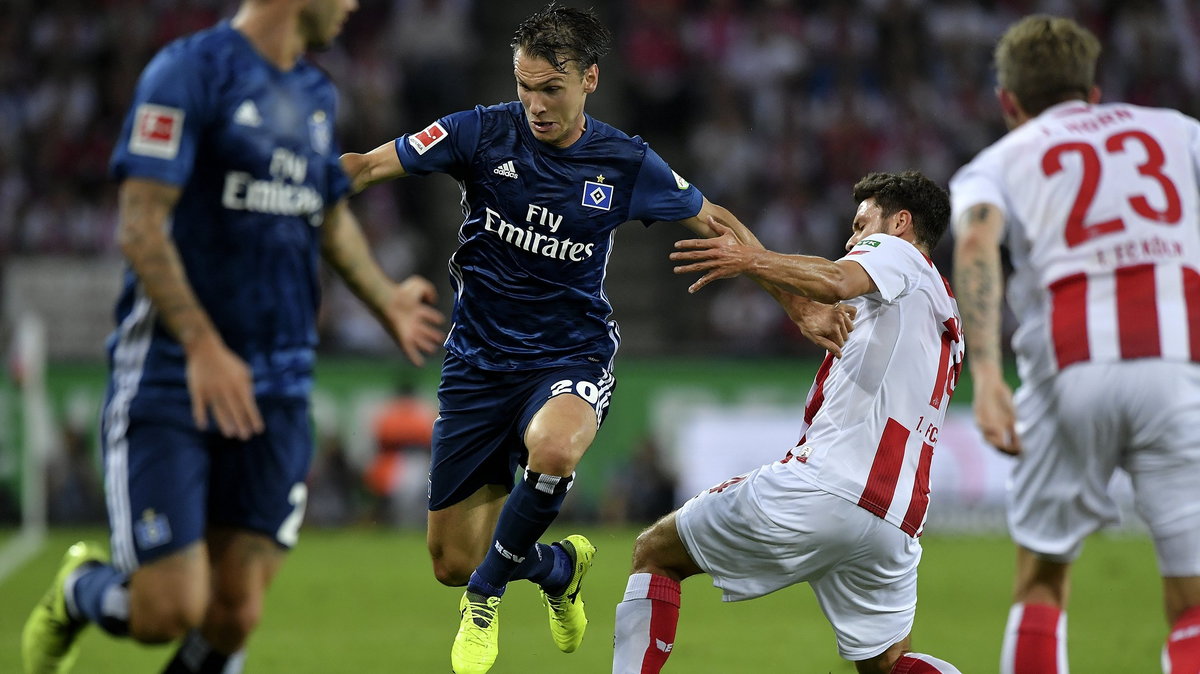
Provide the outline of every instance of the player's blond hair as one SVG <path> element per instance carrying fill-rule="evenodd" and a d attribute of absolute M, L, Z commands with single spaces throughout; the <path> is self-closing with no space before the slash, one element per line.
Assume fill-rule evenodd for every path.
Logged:
<path fill-rule="evenodd" d="M 1070 19 L 1039 14 L 1026 17 L 1010 27 L 998 42 L 994 54 L 994 60 L 999 86 L 1013 93 L 1026 113 L 1033 116 L 1060 102 L 1077 98 L 1086 100 L 1094 84 L 1095 68 L 1101 49 L 1099 41 L 1090 31 Z"/>

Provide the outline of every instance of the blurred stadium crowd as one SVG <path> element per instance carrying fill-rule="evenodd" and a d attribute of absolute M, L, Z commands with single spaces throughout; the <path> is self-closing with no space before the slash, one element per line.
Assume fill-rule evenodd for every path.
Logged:
<path fill-rule="evenodd" d="M 711 199 L 734 210 L 773 249 L 837 255 L 852 211 L 848 187 L 865 171 L 916 167 L 944 184 L 956 168 L 1005 131 L 994 103 L 991 49 L 1004 28 L 1021 15 L 1037 11 L 1071 15 L 1093 30 L 1106 46 L 1099 78 L 1106 99 L 1172 107 L 1200 116 L 1200 9 L 1190 0 L 615 0 L 594 3 L 618 36 L 613 53 L 602 62 L 603 86 L 588 107 L 597 117 L 642 136 Z M 178 35 L 205 27 L 233 11 L 228 0 L 3 0 L 0 14 L 0 264 L 18 255 L 114 256 L 115 191 L 106 178 L 106 162 L 137 76 L 154 51 Z M 314 57 L 331 72 L 344 97 L 339 119 L 343 148 L 363 151 L 457 109 L 513 98 L 506 44 L 516 21 L 542 3 L 463 0 L 362 0 L 336 47 Z M 444 263 L 457 217 L 457 199 L 416 180 L 369 191 L 354 201 L 385 268 L 397 276 L 416 270 L 444 284 Z M 767 295 L 736 281 L 716 289 L 697 328 L 709 346 L 746 354 L 789 352 L 801 348 Z M 368 352 L 388 349 L 386 339 L 341 288 L 332 288 L 327 296 L 324 337 L 328 348 Z M 661 282 L 666 262 L 650 272 L 615 275 L 613 283 L 639 288 Z M 948 244 L 942 245 L 939 264 L 949 274 Z M 663 320 L 660 303 L 651 319 Z"/>

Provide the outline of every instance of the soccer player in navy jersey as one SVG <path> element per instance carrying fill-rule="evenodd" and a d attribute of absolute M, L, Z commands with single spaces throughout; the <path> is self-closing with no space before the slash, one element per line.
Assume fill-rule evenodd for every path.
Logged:
<path fill-rule="evenodd" d="M 113 561 L 94 543 L 72 545 L 53 584 L 26 624 L 22 645 L 27 673 L 68 672 L 77 656 L 76 639 L 86 624 L 149 644 L 185 638 L 165 672 L 241 672 L 244 642 L 259 620 L 266 589 L 296 540 L 306 501 L 305 479 L 313 449 L 309 413 L 319 292 L 318 255 L 326 259 L 417 364 L 442 340 L 432 284 L 417 276 L 396 284 L 380 271 L 344 198 L 349 188 L 332 135 L 337 94 L 324 73 L 301 57 L 306 48 L 328 44 L 337 34 L 356 0 L 244 0 L 233 20 L 167 45 L 145 68 L 111 162 L 119 190 L 119 239 L 129 266 L 116 310 L 118 326 L 109 342 L 110 377 L 101 426 Z"/>
<path fill-rule="evenodd" d="M 554 519 L 606 411 L 614 384 L 613 361 L 620 337 L 602 284 L 615 228 L 626 221 L 678 221 L 700 236 L 712 236 L 710 216 L 732 224 L 740 240 L 759 242 L 726 210 L 709 202 L 638 137 L 632 137 L 584 113 L 584 104 L 599 82 L 598 60 L 606 51 L 611 37 L 593 13 L 550 4 L 521 23 L 511 45 L 519 101 L 450 114 L 365 154 L 347 154 L 341 158 L 355 190 L 392 178 L 440 172 L 456 177 L 463 189 L 465 217 L 449 267 L 455 299 L 439 394 L 440 416 L 434 428 L 427 541 L 437 579 L 448 586 L 466 586 L 451 662 L 456 674 L 487 673 L 498 655 L 498 607 L 508 581 L 527 578 L 541 587 L 555 644 L 564 652 L 573 652 L 581 642 L 587 622 L 578 592 L 596 549 L 584 536 L 574 535 L 550 545 L 537 542 Z M 774 294 L 811 339 L 836 351 L 850 326 L 845 312 L 775 290 Z M 514 483 L 514 472 L 524 463 L 522 478 Z"/>

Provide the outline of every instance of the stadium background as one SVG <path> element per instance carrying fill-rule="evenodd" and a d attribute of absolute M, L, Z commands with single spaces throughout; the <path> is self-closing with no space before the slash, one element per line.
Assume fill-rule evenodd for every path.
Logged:
<path fill-rule="evenodd" d="M 866 170 L 920 169 L 940 182 L 1004 130 L 994 102 L 991 49 L 1004 27 L 1023 14 L 1041 10 L 1070 15 L 1094 30 L 1106 46 L 1098 76 L 1105 99 L 1172 107 L 1200 116 L 1200 7 L 1190 0 L 792 0 L 597 0 L 591 3 L 617 35 L 588 112 L 645 138 L 711 200 L 731 208 L 773 249 L 837 256 L 853 209 L 848 188 Z M 22 316 L 37 315 L 45 326 L 50 432 L 41 448 L 50 524 L 93 527 L 104 522 L 94 428 L 103 386 L 102 355 L 121 264 L 115 245 L 115 190 L 105 176 L 106 163 L 137 74 L 165 42 L 231 14 L 237 3 L 224 0 L 0 0 L 0 337 L 10 347 Z M 790 414 L 803 398 L 820 354 L 803 341 L 766 296 L 746 281 L 724 282 L 690 297 L 665 258 L 680 227 L 630 225 L 619 230 L 608 285 L 623 337 L 613 411 L 584 464 L 566 514 L 592 531 L 609 531 L 602 588 L 614 587 L 592 629 L 612 631 L 608 608 L 619 594 L 633 526 L 689 493 L 684 486 L 733 469 L 728 457 L 756 466 L 749 452 L 765 428 L 782 453 L 791 441 Z M 382 404 L 400 394 L 431 402 L 437 379 L 436 364 L 419 370 L 403 363 L 382 332 L 339 283 L 326 283 L 316 415 L 322 441 L 314 471 L 309 534 L 272 595 L 273 609 L 318 591 L 324 599 L 391 593 L 408 609 L 343 601 L 347 622 L 367 623 L 384 636 L 412 630 L 415 643 L 432 643 L 427 660 L 368 656 L 356 670 L 335 641 L 328 646 L 341 665 L 284 666 L 295 643 L 323 644 L 299 604 L 295 618 L 275 617 L 288 631 L 278 652 L 264 644 L 258 671 L 375 671 L 398 661 L 400 671 L 428 671 L 444 657 L 441 634 L 451 622 L 425 619 L 424 607 L 454 604 L 429 576 L 410 500 L 384 511 L 363 484 L 379 446 L 375 421 Z M 513 27 L 541 1 L 363 0 L 334 48 L 313 57 L 332 74 L 343 96 L 338 129 L 344 150 L 364 151 L 454 110 L 514 98 L 507 44 Z M 969 425 L 968 380 L 954 400 L 956 439 L 941 444 L 917 635 L 952 659 L 956 647 L 983 672 L 994 669 L 1011 565 L 997 500 L 1006 464 L 980 446 Z M 395 277 L 418 271 L 437 282 L 448 309 L 445 266 L 461 216 L 454 181 L 440 176 L 375 187 L 352 201 L 384 266 Z M 703 635 L 738 631 L 768 655 L 787 651 L 751 636 L 764 630 L 814 654 L 811 671 L 840 670 L 828 631 L 805 591 L 758 606 L 702 609 L 699 598 L 689 602 L 682 629 L 698 629 L 671 660 L 676 671 L 759 671 L 743 650 Z M 1094 646 L 1123 643 L 1087 630 L 1089 619 L 1102 631 L 1104 609 L 1135 604 L 1141 642 L 1098 657 L 1089 671 L 1152 671 L 1161 625 L 1149 546 L 1134 527 L 1116 538 L 1101 540 L 1079 583 L 1091 573 L 1111 592 L 1077 595 L 1072 641 Z M 15 634 L 70 531 L 56 530 L 32 560 L 0 571 L 0 672 L 16 670 Z M 16 366 L 0 384 L 0 525 L 14 537 L 22 517 L 24 418 Z M 321 574 L 324 561 L 343 566 L 362 545 L 362 559 L 381 554 L 378 571 Z M 419 452 L 390 474 L 409 495 L 423 487 Z M 95 642 L 112 660 L 85 671 L 123 671 L 129 651 Z M 592 635 L 586 657 L 602 663 L 606 637 Z M 934 254 L 944 274 L 951 272 L 949 236 Z M 334 630 L 347 643 L 369 644 L 372 632 Z M 496 671 L 539 671 L 505 655 Z M 371 581 L 360 593 L 345 585 L 350 575 Z"/>

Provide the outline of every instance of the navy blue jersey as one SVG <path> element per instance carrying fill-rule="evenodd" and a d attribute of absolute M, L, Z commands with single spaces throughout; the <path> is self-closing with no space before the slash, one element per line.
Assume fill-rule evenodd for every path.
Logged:
<path fill-rule="evenodd" d="M 465 219 L 460 229 L 459 246 L 448 264 L 455 297 L 447 349 L 478 368 L 500 370 L 551 367 L 590 362 L 610 366 L 620 339 L 603 286 L 614 230 L 625 221 L 676 221 L 698 215 L 704 199 L 699 191 L 674 173 L 645 142 L 587 116 L 584 135 L 568 148 L 557 148 L 535 139 L 519 102 L 509 103 L 450 114 L 418 133 L 399 137 L 394 144 L 402 165 L 409 174 L 447 173 L 460 182 L 463 190 Z"/>
<path fill-rule="evenodd" d="M 304 397 L 310 391 L 319 297 L 318 268 L 320 229 L 325 211 L 349 190 L 332 132 L 336 101 L 335 89 L 323 72 L 303 60 L 284 72 L 263 59 L 242 34 L 225 23 L 174 42 L 159 52 L 142 73 L 110 165 L 115 179 L 145 178 L 181 187 L 182 194 L 168 224 L 191 286 L 227 345 L 251 366 L 257 396 Z M 186 396 L 185 361 L 181 345 L 165 331 L 131 270 L 115 310 L 118 327 L 109 344 L 115 379 L 133 376 L 136 388 L 158 388 L 160 397 Z"/>

